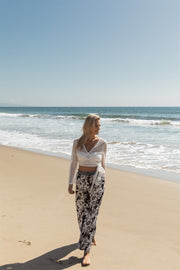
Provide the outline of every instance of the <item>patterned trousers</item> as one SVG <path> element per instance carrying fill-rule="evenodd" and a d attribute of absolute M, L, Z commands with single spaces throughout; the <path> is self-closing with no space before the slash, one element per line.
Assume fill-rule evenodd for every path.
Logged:
<path fill-rule="evenodd" d="M 76 183 L 76 207 L 79 227 L 80 229 L 80 240 L 79 238 L 78 248 L 85 251 L 85 252 L 89 252 L 91 247 L 92 241 L 95 234 L 97 217 L 101 203 L 104 192 L 105 179 L 104 176 L 97 182 L 99 183 L 95 183 L 91 192 L 90 194 L 90 190 L 93 179 L 94 172 L 84 172 L 78 171 Z"/>

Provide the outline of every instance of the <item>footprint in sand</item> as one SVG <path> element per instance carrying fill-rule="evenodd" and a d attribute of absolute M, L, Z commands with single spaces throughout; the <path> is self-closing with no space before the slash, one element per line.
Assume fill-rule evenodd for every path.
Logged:
<path fill-rule="evenodd" d="M 30 241 L 22 240 L 24 241 L 21 240 L 17 242 L 20 242 L 27 245 L 27 246 L 31 245 L 31 242 Z"/>

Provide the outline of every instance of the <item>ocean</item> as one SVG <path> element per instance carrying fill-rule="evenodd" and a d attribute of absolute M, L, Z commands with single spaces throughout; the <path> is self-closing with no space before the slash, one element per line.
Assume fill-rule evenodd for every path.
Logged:
<path fill-rule="evenodd" d="M 42 153 L 66 158 L 70 158 L 73 139 L 81 136 L 83 121 L 88 114 L 93 113 L 100 115 L 101 119 L 101 128 L 99 136 L 105 139 L 108 143 L 107 162 L 107 166 L 154 176 L 173 181 L 180 182 L 180 107 L 0 107 L 0 144 Z"/>

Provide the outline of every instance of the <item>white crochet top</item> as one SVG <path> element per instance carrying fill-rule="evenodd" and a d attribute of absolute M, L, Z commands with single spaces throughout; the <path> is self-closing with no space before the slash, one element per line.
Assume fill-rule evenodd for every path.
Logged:
<path fill-rule="evenodd" d="M 105 169 L 105 160 L 107 149 L 107 142 L 101 138 L 100 137 L 97 143 L 96 143 L 92 149 L 88 152 L 84 144 L 82 149 L 77 149 L 77 145 L 78 139 L 74 140 L 72 150 L 71 158 L 71 162 L 69 176 L 69 184 L 73 184 L 76 180 L 76 175 L 78 167 L 78 165 L 81 166 L 92 167 L 96 167 L 100 168 L 101 167 Z"/>

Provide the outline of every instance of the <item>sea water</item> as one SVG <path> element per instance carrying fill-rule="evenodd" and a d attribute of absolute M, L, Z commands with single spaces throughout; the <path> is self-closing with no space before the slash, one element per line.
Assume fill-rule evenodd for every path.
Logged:
<path fill-rule="evenodd" d="M 108 145 L 107 161 L 107 165 L 113 167 L 148 174 L 166 179 L 180 182 L 180 107 L 0 107 L 0 145 L 12 146 L 24 149 L 63 157 L 70 158 L 72 145 L 73 140 L 82 135 L 82 127 L 85 117 L 92 112 L 101 116 L 101 128 L 99 136 L 106 140 Z"/>

